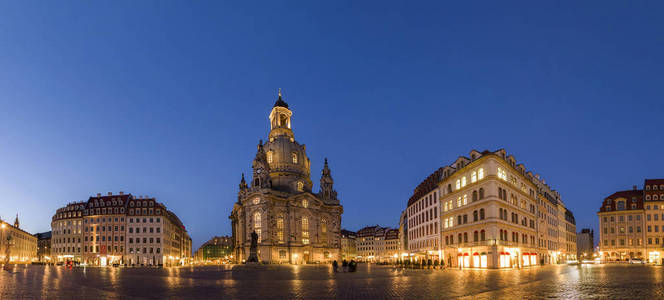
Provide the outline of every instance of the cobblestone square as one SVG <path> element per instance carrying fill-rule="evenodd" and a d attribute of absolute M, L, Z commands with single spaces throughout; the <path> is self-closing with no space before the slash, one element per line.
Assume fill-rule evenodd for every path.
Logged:
<path fill-rule="evenodd" d="M 417 270 L 360 264 L 356 273 L 334 273 L 329 265 L 314 265 L 286 266 L 272 265 L 251 267 L 234 265 L 153 269 L 143 268 L 68 268 L 60 266 L 16 266 L 12 273 L 4 271 L 0 274 L 0 299 L 264 299 L 441 299 L 446 298 L 475 299 L 535 299 L 548 298 L 571 299 L 652 299 L 664 297 L 663 274 L 661 267 L 633 265 L 547 266 L 521 270 Z"/>

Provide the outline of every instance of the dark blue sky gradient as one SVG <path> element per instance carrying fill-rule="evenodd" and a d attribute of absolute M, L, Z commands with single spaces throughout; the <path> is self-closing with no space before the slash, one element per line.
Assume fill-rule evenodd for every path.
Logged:
<path fill-rule="evenodd" d="M 83 1 L 79 2 L 15 1 L 0 4 L 0 216 L 11 220 L 18 211 L 24 228 L 30 232 L 49 231 L 51 214 L 67 202 L 84 200 L 98 192 L 119 191 L 155 196 L 182 219 L 197 246 L 213 235 L 230 234 L 229 214 L 235 199 L 241 172 L 249 173 L 259 138 L 266 139 L 269 128 L 268 115 L 280 86 L 294 113 L 293 126 L 297 141 L 307 144 L 316 191 L 324 157 L 328 157 L 339 196 L 344 207 L 343 226 L 353 230 L 372 224 L 397 226 L 399 215 L 416 185 L 437 168 L 472 150 L 504 148 L 560 192 L 567 206 L 575 213 L 578 227 L 597 226 L 596 212 L 602 198 L 616 191 L 642 185 L 644 178 L 663 178 L 664 120 L 664 27 L 662 2 L 584 1 L 546 3 L 490 1 L 465 5 L 439 3 L 331 1 L 327 4 L 303 2 L 297 4 L 245 1 L 240 4 L 224 4 L 219 1 Z"/>

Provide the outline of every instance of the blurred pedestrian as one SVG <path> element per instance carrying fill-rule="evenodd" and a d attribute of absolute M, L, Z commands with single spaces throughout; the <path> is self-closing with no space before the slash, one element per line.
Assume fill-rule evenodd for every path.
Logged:
<path fill-rule="evenodd" d="M 338 264 L 336 260 L 334 260 L 332 264 L 333 268 L 333 270 L 335 273 L 338 272 Z"/>
<path fill-rule="evenodd" d="M 347 272 L 348 270 L 348 262 L 344 259 L 342 262 L 342 270 L 343 272 Z"/>

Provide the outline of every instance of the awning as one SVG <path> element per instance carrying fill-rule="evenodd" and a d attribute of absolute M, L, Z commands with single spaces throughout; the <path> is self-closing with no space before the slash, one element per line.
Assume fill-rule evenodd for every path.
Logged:
<path fill-rule="evenodd" d="M 474 255 L 472 256 L 475 256 L 480 255 L 478 254 L 480 253 L 476 252 L 472 254 Z"/>
<path fill-rule="evenodd" d="M 463 254 L 462 253 L 458 253 L 458 256 L 463 256 Z"/>
<path fill-rule="evenodd" d="M 469 256 L 469 254 L 468 253 L 464 253 L 463 256 Z"/>

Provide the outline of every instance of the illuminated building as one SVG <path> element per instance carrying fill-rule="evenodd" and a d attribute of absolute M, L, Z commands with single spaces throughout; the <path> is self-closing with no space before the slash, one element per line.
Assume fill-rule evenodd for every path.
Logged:
<path fill-rule="evenodd" d="M 501 150 L 493 152 L 472 150 L 469 157 L 461 156 L 448 166 L 441 167 L 420 183 L 409 200 L 407 210 L 408 256 L 415 260 L 440 260 L 449 267 L 466 268 L 517 268 L 549 263 L 559 263 L 576 256 L 574 216 L 564 205 L 558 193 L 552 190 L 539 177 L 526 170 L 524 164 L 517 164 L 515 158 Z"/>
<path fill-rule="evenodd" d="M 58 262 L 70 260 L 91 265 L 172 266 L 189 263 L 191 256 L 191 239 L 179 218 L 154 198 L 138 197 L 121 192 L 116 195 L 109 193 L 104 196 L 97 194 L 86 201 L 71 203 L 57 211 L 52 223 L 52 254 Z"/>
<path fill-rule="evenodd" d="M 7 258 L 7 253 L 9 253 L 9 263 L 29 263 L 37 260 L 37 238 L 33 235 L 21 229 L 17 215 L 13 225 L 0 220 L 0 262 L 4 263 Z"/>
<path fill-rule="evenodd" d="M 357 249 L 357 233 L 350 231 L 341 229 L 341 245 L 342 255 L 341 260 L 346 259 L 345 260 L 349 261 L 356 258 L 358 254 Z"/>
<path fill-rule="evenodd" d="M 199 263 L 202 262 L 219 262 L 223 260 L 227 260 L 231 259 L 232 253 L 232 241 L 231 237 L 227 236 L 215 236 L 200 246 L 198 250 L 194 254 L 194 260 Z"/>
<path fill-rule="evenodd" d="M 304 263 L 327 262 L 341 259 L 341 235 L 340 228 L 343 209 L 333 188 L 333 179 L 326 159 L 324 164 L 318 193 L 313 193 L 310 172 L 311 163 L 306 153 L 306 146 L 295 141 L 291 125 L 292 112 L 282 99 L 280 94 L 269 116 L 271 129 L 266 144 L 260 142 L 252 165 L 253 169 L 252 179 L 246 184 L 243 174 L 239 187 L 238 199 L 233 208 L 230 216 L 232 227 L 233 243 L 235 247 L 235 256 L 240 263 L 249 256 L 252 232 L 256 232 L 258 239 L 258 261 L 268 263 Z"/>
<path fill-rule="evenodd" d="M 399 233 L 398 229 L 393 229 L 376 225 L 377 226 L 368 226 L 361 229 L 357 232 L 357 237 L 356 241 L 357 249 L 357 257 L 359 261 L 374 262 L 393 262 L 397 259 L 394 257 L 400 253 L 400 246 Z"/>
<path fill-rule="evenodd" d="M 607 261 L 624 261 L 634 259 L 646 260 L 651 263 L 661 264 L 663 259 L 664 235 L 664 179 L 645 179 L 643 189 L 638 189 L 634 185 L 632 190 L 618 191 L 605 198 L 598 213 L 600 231 L 599 246 L 601 260 Z"/>
<path fill-rule="evenodd" d="M 63 207 L 58 209 L 52 218 L 51 227 L 52 236 L 51 245 L 52 260 L 55 262 L 64 262 L 71 261 L 81 263 L 83 254 L 82 231 L 83 210 L 85 210 L 86 202 L 72 202 Z"/>
<path fill-rule="evenodd" d="M 50 232 L 38 233 L 34 235 L 37 239 L 37 257 L 39 262 L 51 262 L 51 249 L 52 231 L 48 231 Z"/>

